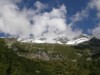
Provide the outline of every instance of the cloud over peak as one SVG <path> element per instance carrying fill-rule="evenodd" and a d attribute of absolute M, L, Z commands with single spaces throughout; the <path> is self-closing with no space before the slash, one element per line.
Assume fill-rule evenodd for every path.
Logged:
<path fill-rule="evenodd" d="M 23 38 L 27 38 L 28 37 L 32 34 L 36 40 L 38 38 L 44 37 L 48 39 L 51 39 L 59 36 L 63 36 L 63 35 L 70 39 L 72 39 L 77 36 L 81 34 L 81 30 L 77 30 L 77 28 L 73 30 L 71 26 L 67 24 L 67 10 L 65 6 L 66 5 L 62 5 L 58 8 L 54 8 L 49 12 L 45 11 L 41 12 L 43 9 L 47 9 L 48 7 L 48 5 L 46 4 L 44 4 L 38 1 L 34 4 L 34 7 L 36 7 L 36 9 L 30 9 L 24 8 L 24 9 L 20 11 L 18 6 L 16 5 L 16 1 L 18 0 L 3 0 L 5 1 L 1 0 L 0 1 L 0 32 L 3 33 L 8 34 L 12 36 L 18 36 Z M 19 2 L 21 0 L 17 1 Z"/>

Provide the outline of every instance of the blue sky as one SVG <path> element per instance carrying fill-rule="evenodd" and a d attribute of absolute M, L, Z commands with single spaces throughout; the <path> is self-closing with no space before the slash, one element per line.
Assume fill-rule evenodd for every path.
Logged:
<path fill-rule="evenodd" d="M 69 28 L 69 31 L 67 28 L 66 32 L 71 32 L 72 34 L 76 34 L 73 32 L 78 31 L 75 33 L 80 33 L 81 30 L 81 33 L 89 34 L 94 35 L 92 34 L 96 34 L 96 37 L 99 33 L 98 30 L 99 30 L 98 28 L 100 27 L 99 24 L 100 20 L 99 17 L 98 13 L 99 15 L 100 5 L 99 7 L 100 0 L 22 0 L 18 2 L 17 0 L 5 0 L 3 1 L 5 2 L 1 1 L 0 0 L 2 7 L 6 7 L 4 6 L 7 5 L 9 6 L 8 10 L 8 11 L 15 12 L 14 16 L 17 16 L 15 15 L 17 12 L 19 16 L 23 16 L 22 17 L 18 17 L 22 20 L 24 16 L 24 20 L 27 22 L 21 24 L 19 24 L 21 25 L 16 24 L 15 23 L 16 27 L 20 28 L 24 26 L 22 25 L 23 24 L 27 25 L 26 28 L 22 28 L 22 29 L 26 29 L 28 27 L 33 28 L 29 26 L 34 26 L 34 24 L 31 24 L 31 23 L 36 21 L 32 19 L 35 17 L 38 16 L 38 18 L 45 17 L 44 15 L 46 12 L 50 15 L 53 11 L 53 9 L 58 11 L 61 15 L 66 16 L 64 17 L 59 16 L 55 15 L 58 17 L 60 17 L 59 19 L 61 19 L 59 23 L 61 23 L 63 27 L 65 24 L 65 20 L 66 22 L 66 26 L 70 27 Z M 12 33 L 9 31 L 13 29 L 10 29 L 10 25 L 6 25 L 9 23 L 14 24 L 12 21 L 14 20 L 12 18 L 11 22 L 7 20 L 4 20 L 4 16 L 0 18 L 2 19 L 0 20 L 3 20 L 6 29 L 8 29 L 8 31 L 6 31 L 1 28 L 0 31 L 0 36 L 9 35 L 15 35 L 13 36 L 18 35 L 16 36 L 23 35 L 18 33 L 23 33 L 23 31 L 27 33 L 28 34 L 34 34 L 32 35 L 36 34 L 34 33 L 27 32 L 31 29 L 29 29 L 25 31 L 20 29 L 18 29 L 18 32 L 17 29 L 15 29 L 16 31 L 12 31 L 15 33 Z M 40 27 L 35 26 L 35 27 L 40 28 L 42 33 L 40 35 L 43 34 L 43 33 L 48 31 L 47 29 L 43 30 L 42 29 L 43 27 L 40 23 Z M 34 17 L 29 18 L 28 19 L 27 21 L 26 15 L 27 13 L 27 16 L 32 15 L 30 13 L 33 13 L 32 16 Z M 30 25 L 28 25 L 26 24 L 28 21 L 30 22 L 30 19 L 32 18 L 31 22 Z M 16 7 L 11 10 L 9 8 L 11 8 L 11 3 L 14 7 Z M 33 32 L 36 28 L 34 28 L 30 30 Z M 46 26 L 46 29 L 48 25 L 47 25 L 48 23 L 44 23 L 46 24 L 44 27 Z M 2 11 L 7 11 L 5 9 L 1 8 L 0 9 L 3 9 Z M 36 12 L 37 10 L 38 9 L 38 14 L 33 12 Z M 19 22 L 19 19 L 18 21 L 17 18 L 15 22 Z M 54 16 L 54 14 L 52 14 L 52 15 L 48 17 L 51 18 L 49 17 Z M 6 13 L 3 15 L 7 14 L 7 16 L 10 15 Z M 58 31 L 59 33 L 64 31 Z M 38 8 L 37 8 L 39 5 L 41 6 Z M 16 9 L 16 8 L 19 10 L 18 12 Z M 58 25 L 58 30 L 59 30 L 59 26 Z M 41 8 L 42 5 L 43 8 Z M 63 10 L 60 9 L 64 8 L 63 9 Z M 0 15 L 2 15 L 1 12 Z M 12 14 L 14 13 L 9 13 Z M 58 19 L 56 20 L 59 21 Z M 56 25 L 58 24 L 57 22 Z M 35 35 L 38 36 L 39 36 L 39 35 Z M 26 13 L 25 11 L 26 9 Z M 33 15 L 35 14 L 35 16 Z M 7 19 L 6 17 L 5 19 Z M 63 23 L 62 21 L 63 19 Z M 39 32 L 38 30 L 37 32 Z M 22 15 L 23 14 L 25 15 Z M 54 19 L 55 21 L 55 18 Z M 36 23 L 37 25 L 37 22 Z M 21 27 L 18 27 L 19 26 Z M 67 33 L 66 34 L 67 36 Z"/>
<path fill-rule="evenodd" d="M 86 7 L 89 1 L 90 0 L 22 0 L 22 2 L 17 5 L 22 9 L 25 7 L 30 8 L 34 8 L 34 4 L 36 1 L 40 1 L 41 2 L 49 5 L 48 11 L 49 10 L 53 8 L 56 7 L 56 8 L 62 5 L 63 3 L 65 5 L 68 11 L 68 16 L 72 16 L 73 15 L 79 11 L 80 11 Z"/>

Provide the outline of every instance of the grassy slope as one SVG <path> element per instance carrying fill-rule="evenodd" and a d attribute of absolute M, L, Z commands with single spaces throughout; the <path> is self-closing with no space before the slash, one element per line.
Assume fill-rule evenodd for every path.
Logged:
<path fill-rule="evenodd" d="M 19 48 L 18 49 L 17 53 L 18 52 L 22 52 L 21 53 L 25 52 L 29 53 L 27 52 L 36 52 L 36 50 L 41 49 L 47 52 L 52 50 L 53 51 L 52 54 L 56 55 L 56 54 L 60 55 L 61 54 L 66 59 L 62 60 L 51 60 L 47 61 L 38 59 L 32 59 L 32 60 L 24 58 L 25 57 L 19 57 L 13 49 L 7 47 L 4 41 L 4 39 L 0 39 L 0 75 L 100 75 L 100 60 L 99 58 L 95 59 L 93 59 L 89 60 L 90 57 L 89 52 L 90 54 L 90 49 L 86 48 L 82 49 L 79 49 L 74 47 L 63 45 L 59 45 L 43 44 L 26 44 L 16 43 L 12 46 L 15 47 Z"/>

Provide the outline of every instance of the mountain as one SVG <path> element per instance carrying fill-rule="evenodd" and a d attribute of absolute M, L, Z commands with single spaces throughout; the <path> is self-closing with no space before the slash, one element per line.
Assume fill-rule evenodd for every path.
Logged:
<path fill-rule="evenodd" d="M 81 35 L 77 37 L 74 37 L 76 38 L 69 40 L 71 39 L 69 39 L 65 36 L 60 36 L 52 39 L 48 39 L 44 37 L 36 39 L 28 38 L 27 39 L 23 38 L 24 39 L 18 38 L 18 41 L 22 42 L 33 43 L 48 43 L 59 44 L 63 44 L 72 45 L 76 45 L 90 40 L 91 38 L 91 37 L 85 34 L 84 34 L 82 35 Z"/>
<path fill-rule="evenodd" d="M 100 39 L 98 39 L 94 37 L 93 37 L 88 41 L 86 41 L 82 43 L 77 45 L 76 48 L 81 49 L 90 49 L 92 59 L 93 58 L 95 58 L 100 57 Z"/>
<path fill-rule="evenodd" d="M 82 41 L 82 43 L 73 46 L 58 44 L 42 44 L 27 43 L 17 42 L 16 38 L 0 38 L 0 75 L 100 75 L 100 40 L 95 38 L 92 38 L 85 36 L 82 35 L 78 37 L 73 39 L 75 41 L 78 43 Z M 58 37 L 55 39 L 54 40 L 66 43 L 66 41 L 71 41 L 69 40 L 63 36 L 64 37 Z M 26 41 L 24 42 L 37 41 L 30 38 L 31 39 L 22 39 Z M 44 38 L 40 38 L 38 42 L 42 41 L 46 41 L 48 40 Z M 85 38 L 90 39 L 88 42 Z M 21 41 L 21 39 L 18 40 Z M 95 59 L 93 58 L 96 57 Z M 75 42 L 74 43 L 75 45 Z"/>
<path fill-rule="evenodd" d="M 71 45 L 77 45 L 81 43 L 83 43 L 90 40 L 92 37 L 85 34 L 82 35 L 81 35 L 78 37 L 74 38 L 74 39 L 67 42 L 66 44 Z"/>

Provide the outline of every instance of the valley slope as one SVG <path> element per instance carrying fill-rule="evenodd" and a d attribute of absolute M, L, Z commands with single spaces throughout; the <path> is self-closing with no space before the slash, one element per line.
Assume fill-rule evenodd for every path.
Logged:
<path fill-rule="evenodd" d="M 74 45 L 59 44 L 43 43 L 34 43 L 20 42 L 16 40 L 18 39 L 12 38 L 4 38 L 0 39 L 0 75 L 100 75 L 100 59 L 99 55 L 100 45 L 100 40 L 93 38 L 88 41 L 85 42 L 80 44 Z"/>

